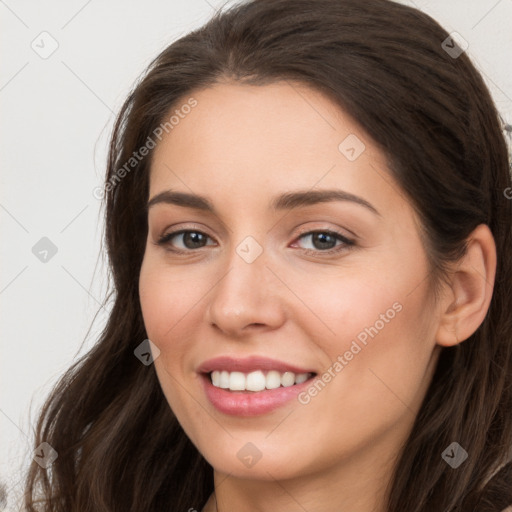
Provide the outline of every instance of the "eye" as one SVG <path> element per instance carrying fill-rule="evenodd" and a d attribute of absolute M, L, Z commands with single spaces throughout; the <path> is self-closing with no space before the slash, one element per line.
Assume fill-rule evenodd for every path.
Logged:
<path fill-rule="evenodd" d="M 197 230 L 183 229 L 162 235 L 155 244 L 161 246 L 167 246 L 169 251 L 182 254 L 192 252 L 196 249 L 200 249 L 208 245 L 216 245 L 214 244 L 207 244 L 207 240 L 211 238 L 203 232 Z M 340 233 L 330 230 L 317 230 L 303 233 L 296 240 L 300 240 L 309 238 L 313 248 L 302 248 L 307 253 L 325 253 L 329 254 L 345 250 L 355 245 L 354 241 L 347 238 Z M 177 246 L 171 241 L 175 239 L 181 240 L 181 247 Z"/>
<path fill-rule="evenodd" d="M 181 239 L 182 247 L 170 247 L 169 250 L 180 253 L 189 252 L 190 250 L 202 248 L 206 245 L 206 240 L 211 237 L 200 231 L 194 230 L 181 230 L 172 232 L 165 234 L 158 239 L 157 245 L 173 246 L 174 244 L 170 242 L 175 238 Z"/>
<path fill-rule="evenodd" d="M 310 231 L 302 234 L 297 240 L 305 239 L 309 239 L 313 248 L 304 248 L 307 253 L 332 253 L 347 249 L 355 244 L 355 242 L 347 238 L 343 235 L 335 231 L 325 230 L 318 230 L 316 231 Z M 340 244 L 336 245 L 338 241 Z"/>

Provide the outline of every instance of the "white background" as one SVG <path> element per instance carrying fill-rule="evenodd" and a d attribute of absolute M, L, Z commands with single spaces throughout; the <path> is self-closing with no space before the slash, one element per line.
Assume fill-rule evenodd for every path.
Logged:
<path fill-rule="evenodd" d="M 102 184 L 106 159 L 106 146 L 115 116 L 135 79 L 158 53 L 172 41 L 203 24 L 223 2 L 219 0 L 154 0 L 150 2 L 85 0 L 25 2 L 0 0 L 0 48 L 2 63 L 0 72 L 1 156 L 0 220 L 2 229 L 0 279 L 1 343 L 0 366 L 0 482 L 8 496 L 8 504 L 0 502 L 0 510 L 17 510 L 14 504 L 22 488 L 20 480 L 31 456 L 32 431 L 39 408 L 51 387 L 74 360 L 93 344 L 106 319 L 106 311 L 100 307 L 105 291 L 105 269 L 99 246 L 103 227 L 99 202 L 92 194 L 93 189 Z M 458 31 L 469 44 L 468 53 L 484 77 L 503 117 L 512 125 L 512 0 L 402 0 L 406 4 L 420 8 L 440 22 L 449 32 Z M 48 237 L 57 248 L 57 253 L 45 264 L 35 257 L 31 248 L 43 237 Z M 47 31 L 58 43 L 58 49 L 47 59 L 42 58 L 30 47 L 33 41 L 41 46 L 42 31 Z M 98 309 L 98 315 L 88 338 L 86 333 Z M 50 48 L 51 40 L 45 39 L 45 49 Z"/>

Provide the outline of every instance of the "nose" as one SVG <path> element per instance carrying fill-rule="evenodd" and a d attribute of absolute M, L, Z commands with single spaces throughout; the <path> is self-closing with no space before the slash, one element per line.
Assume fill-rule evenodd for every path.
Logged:
<path fill-rule="evenodd" d="M 207 320 L 215 328 L 230 337 L 240 337 L 256 330 L 271 330 L 277 328 L 285 322 L 285 316 L 284 303 L 280 294 L 282 290 L 282 283 L 276 278 L 275 273 L 268 268 L 265 251 L 255 260 L 249 263 L 240 256 L 234 248 L 225 271 L 220 279 L 208 295 L 209 299 L 206 315 Z"/>

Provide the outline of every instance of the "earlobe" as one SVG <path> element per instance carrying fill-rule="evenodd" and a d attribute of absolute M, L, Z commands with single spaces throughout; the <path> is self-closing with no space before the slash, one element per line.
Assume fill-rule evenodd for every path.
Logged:
<path fill-rule="evenodd" d="M 479 327 L 483 322 L 488 311 L 493 292 L 496 269 L 496 249 L 494 239 L 488 225 L 481 224 L 469 235 L 466 254 L 456 263 L 450 278 L 450 285 L 440 304 L 440 315 L 438 330 L 436 336 L 437 343 L 442 346 L 454 346 L 469 338 Z"/>

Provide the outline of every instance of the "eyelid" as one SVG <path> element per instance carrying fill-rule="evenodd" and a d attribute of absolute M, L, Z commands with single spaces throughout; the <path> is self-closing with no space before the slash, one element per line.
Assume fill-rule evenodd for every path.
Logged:
<path fill-rule="evenodd" d="M 297 237 L 295 237 L 293 244 L 295 244 L 306 235 L 307 236 L 312 236 L 317 233 L 328 233 L 336 238 L 336 242 L 340 240 L 341 244 L 337 245 L 330 249 L 323 250 L 313 249 L 300 249 L 306 254 L 311 254 L 323 256 L 334 256 L 341 252 L 345 252 L 356 247 L 356 238 L 348 237 L 337 228 L 328 228 L 320 227 L 318 228 L 306 228 L 300 231 Z"/>
<path fill-rule="evenodd" d="M 297 244 L 298 241 L 306 236 L 312 236 L 318 233 L 328 233 L 341 243 L 329 249 L 317 249 L 299 248 L 304 254 L 325 257 L 334 256 L 354 249 L 357 245 L 355 239 L 348 237 L 337 228 L 321 227 L 314 228 L 302 228 L 294 239 L 292 244 Z M 199 253 L 200 250 L 212 245 L 207 243 L 206 245 L 198 248 L 192 249 L 171 248 L 170 240 L 177 236 L 190 232 L 195 232 L 204 235 L 211 240 L 216 240 L 206 232 L 191 225 L 184 227 L 180 227 L 168 232 L 165 231 L 154 244 L 158 246 L 163 247 L 170 252 L 179 255 L 190 255 Z"/>
<path fill-rule="evenodd" d="M 192 232 L 199 233 L 203 235 L 212 240 L 214 240 L 214 237 L 207 233 L 203 227 L 199 227 L 192 225 L 188 225 L 182 227 L 182 226 L 172 229 L 169 232 L 170 227 L 165 228 L 162 234 L 157 237 L 157 241 L 152 243 L 158 246 L 160 245 L 164 246 L 166 245 L 170 245 L 170 240 L 177 236 L 188 232 Z M 200 249 L 190 249 L 186 250 L 180 249 L 168 249 L 174 252 L 187 252 L 191 253 L 196 252 Z"/>
<path fill-rule="evenodd" d="M 298 238 L 305 234 L 309 234 L 317 232 L 329 232 L 334 233 L 346 239 L 354 242 L 357 237 L 352 231 L 347 230 L 351 235 L 344 234 L 339 228 L 328 227 L 324 226 L 321 226 L 317 228 L 311 228 L 311 227 L 300 229 L 297 238 Z"/>
<path fill-rule="evenodd" d="M 337 234 L 347 239 L 353 238 L 356 239 L 358 238 L 356 234 L 350 230 L 346 228 L 343 229 L 348 232 L 350 235 L 345 234 L 338 228 L 327 227 L 324 225 L 317 228 L 306 227 L 300 228 L 297 237 L 299 237 L 304 234 L 308 234 L 312 232 L 332 232 Z M 183 227 L 182 228 L 180 224 L 176 224 L 181 227 L 173 229 L 172 233 L 177 234 L 181 231 L 197 231 L 210 237 L 210 238 L 214 238 L 206 232 L 202 225 L 192 223 Z M 172 225 L 165 228 L 164 232 L 171 228 L 176 225 Z"/>

